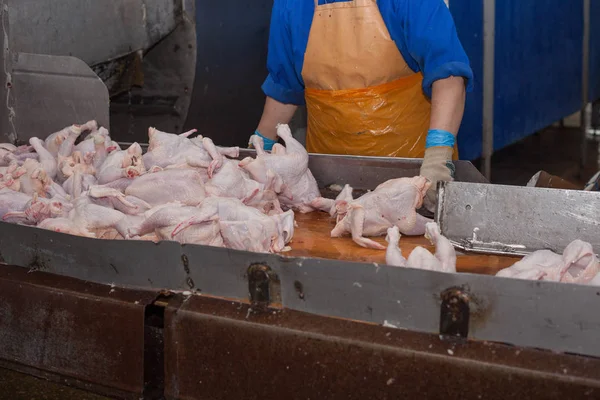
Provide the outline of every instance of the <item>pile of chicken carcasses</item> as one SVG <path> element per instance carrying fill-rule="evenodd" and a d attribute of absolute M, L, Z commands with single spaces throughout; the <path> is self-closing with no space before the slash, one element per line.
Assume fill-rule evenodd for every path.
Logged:
<path fill-rule="evenodd" d="M 191 138 L 195 130 L 178 135 L 165 133 L 150 127 L 148 151 L 144 154 L 140 145 L 135 143 L 125 150 L 111 139 L 107 130 L 90 121 L 83 125 L 74 125 L 52 134 L 44 140 L 32 138 L 29 146 L 0 145 L 0 215 L 3 221 L 33 226 L 58 232 L 95 238 L 169 240 L 259 252 L 280 252 L 286 250 L 294 234 L 295 223 L 294 212 L 305 213 L 320 210 L 328 212 L 338 220 L 332 235 L 336 237 L 349 233 L 358 245 L 382 249 L 381 245 L 362 236 L 385 235 L 388 227 L 397 226 L 403 234 L 424 234 L 426 220 L 416 213 L 430 184 L 424 177 L 391 179 L 355 201 L 352 197 L 352 188 L 346 186 L 335 200 L 321 197 L 317 183 L 308 167 L 308 155 L 304 147 L 294 139 L 287 125 L 279 125 L 276 132 L 286 145 L 276 144 L 271 152 L 266 152 L 260 137 L 252 136 L 251 140 L 258 155 L 239 160 L 239 148 L 225 148 L 216 146 L 211 139 L 199 136 Z"/>
<path fill-rule="evenodd" d="M 442 235 L 437 224 L 416 213 L 430 185 L 428 180 L 420 176 L 388 180 L 357 199 L 352 198 L 353 190 L 348 184 L 341 189 L 336 199 L 321 198 L 317 183 L 308 167 L 308 155 L 304 147 L 294 139 L 287 125 L 279 125 L 276 132 L 286 145 L 276 144 L 270 153 L 264 151 L 261 137 L 252 136 L 251 141 L 258 155 L 238 161 L 239 148 L 217 147 L 210 138 L 198 136 L 190 139 L 195 130 L 178 135 L 165 133 L 150 127 L 148 151 L 143 155 L 141 145 L 135 143 L 125 150 L 111 139 L 107 130 L 90 121 L 83 125 L 74 125 L 52 134 L 44 140 L 32 138 L 29 146 L 16 147 L 10 144 L 0 144 L 0 215 L 5 222 L 18 223 L 69 234 L 95 238 L 166 240 L 259 252 L 281 252 L 288 248 L 296 227 L 294 212 L 306 213 L 320 210 L 327 212 L 337 221 L 330 235 L 337 238 L 349 233 L 359 246 L 376 249 L 386 248 L 368 237 L 387 235 L 386 263 L 390 265 L 456 273 L 456 254 L 450 241 Z M 502 277 L 580 283 L 600 284 L 600 264 L 589 243 L 575 241 L 560 255 L 545 250 L 534 253 L 497 274 Z M 419 246 L 405 260 L 398 244 L 401 235 L 425 235 L 436 247 L 435 255 Z"/>

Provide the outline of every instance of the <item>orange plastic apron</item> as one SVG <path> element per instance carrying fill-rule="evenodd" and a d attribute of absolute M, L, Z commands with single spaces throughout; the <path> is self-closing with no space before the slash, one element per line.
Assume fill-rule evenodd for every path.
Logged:
<path fill-rule="evenodd" d="M 381 15 L 375 0 L 356 0 L 321 5 L 315 0 L 315 11 L 307 45 L 302 73 L 308 114 L 307 141 L 307 150 L 314 153 L 421 158 L 424 154 L 426 137 L 430 122 L 431 103 L 422 90 L 423 75 L 411 70 L 392 39 Z M 453 155 L 457 157 L 456 147 Z"/>

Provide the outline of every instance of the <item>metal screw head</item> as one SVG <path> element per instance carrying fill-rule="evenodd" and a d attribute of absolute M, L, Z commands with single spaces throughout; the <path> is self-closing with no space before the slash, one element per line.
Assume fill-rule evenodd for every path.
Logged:
<path fill-rule="evenodd" d="M 468 292 L 463 288 L 453 287 L 441 292 L 440 323 L 439 331 L 441 336 L 464 338 L 465 340 L 468 336 L 470 312 L 469 303 L 470 300 Z"/>

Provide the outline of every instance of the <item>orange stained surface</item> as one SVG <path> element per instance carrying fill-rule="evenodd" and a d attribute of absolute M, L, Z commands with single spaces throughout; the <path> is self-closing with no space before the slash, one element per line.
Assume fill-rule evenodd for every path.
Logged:
<path fill-rule="evenodd" d="M 330 238 L 330 232 L 335 225 L 335 219 L 323 212 L 313 212 L 305 214 L 296 213 L 295 217 L 298 226 L 295 230 L 293 239 L 289 246 L 293 249 L 283 255 L 290 256 L 313 257 L 331 259 L 385 264 L 385 250 L 376 250 L 363 248 L 357 244 L 348 236 L 341 238 Z M 510 266 L 521 258 L 517 257 L 472 254 L 467 255 L 457 255 L 457 271 L 464 272 L 487 274 L 493 274 L 502 269 Z M 401 236 L 400 245 L 403 254 L 407 259 L 414 247 L 421 246 L 432 252 L 436 249 L 424 236 L 413 237 Z M 372 239 L 386 246 L 385 236 Z"/>

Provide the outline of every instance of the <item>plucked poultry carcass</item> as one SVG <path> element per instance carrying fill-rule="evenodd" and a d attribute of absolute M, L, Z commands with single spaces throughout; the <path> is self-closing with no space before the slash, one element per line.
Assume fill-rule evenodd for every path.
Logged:
<path fill-rule="evenodd" d="M 347 209 L 347 204 L 353 200 L 352 195 L 353 189 L 350 185 L 346 184 L 342 189 L 338 195 L 335 200 L 322 197 L 315 198 L 311 203 L 312 206 L 317 209 L 322 211 L 327 212 L 333 217 L 337 219 L 337 223 L 344 216 Z"/>
<path fill-rule="evenodd" d="M 317 183 L 308 166 L 309 156 L 303 145 L 294 138 L 288 125 L 280 124 L 277 127 L 277 135 L 285 142 L 285 146 L 274 146 L 274 151 L 270 153 L 264 152 L 264 144 L 260 136 L 252 135 L 251 140 L 257 152 L 256 158 L 247 157 L 238 164 L 247 171 L 253 179 L 266 185 L 270 178 L 269 171 L 283 180 L 282 192 L 280 196 L 280 201 L 283 206 L 296 210 L 302 213 L 307 213 L 317 209 L 311 205 L 313 200 L 321 196 Z"/>
<path fill-rule="evenodd" d="M 292 210 L 279 214 L 268 216 L 255 208 L 247 206 L 238 199 L 227 198 L 207 197 L 199 207 L 201 212 L 180 223 L 173 231 L 173 236 L 193 225 L 202 224 L 208 221 L 215 220 L 219 221 L 221 231 L 226 247 L 235 249 L 262 252 L 281 252 L 292 239 L 294 232 L 294 215 Z"/>
<path fill-rule="evenodd" d="M 72 125 L 50 135 L 45 140 L 45 147 L 53 157 L 57 157 L 62 147 L 63 147 L 63 156 L 66 151 L 73 146 L 77 138 L 85 131 L 94 131 L 98 129 L 97 121 L 91 120 L 82 125 Z M 64 147 L 62 146 L 64 142 L 68 142 Z"/>
<path fill-rule="evenodd" d="M 191 163 L 192 165 L 203 162 L 211 162 L 219 159 L 218 155 L 221 154 L 234 158 L 239 156 L 239 147 L 225 148 L 214 146 L 211 141 L 207 141 L 200 137 L 192 141 L 188 137 L 197 132 L 195 129 L 178 135 L 163 132 L 151 127 L 148 132 L 149 140 L 149 145 L 147 153 L 143 157 L 143 161 L 147 169 L 157 166 L 163 168 L 173 165 L 183 165 Z"/>
<path fill-rule="evenodd" d="M 341 217 L 331 232 L 331 237 L 341 237 L 346 233 L 350 233 L 354 241 L 362 247 L 384 250 L 384 246 L 363 236 L 380 236 L 385 235 L 389 227 L 397 226 L 402 234 L 409 235 L 423 235 L 425 231 L 425 224 L 431 221 L 417 213 L 416 209 L 421 207 L 424 196 L 431 184 L 426 178 L 418 176 L 411 178 L 400 178 L 387 181 L 378 186 L 374 191 L 367 193 L 355 200 L 348 201 L 342 200 L 336 204 L 337 212 Z"/>
<path fill-rule="evenodd" d="M 130 228 L 130 236 L 144 236 L 153 232 L 159 240 L 175 240 L 183 244 L 198 244 L 219 247 L 223 247 L 223 240 L 220 234 L 219 220 L 215 219 L 210 219 L 201 223 L 191 225 L 174 233 L 175 229 L 181 224 L 202 213 L 201 208 L 185 206 L 173 203 L 170 205 L 162 206 L 147 212 L 145 220 L 136 228 Z"/>
<path fill-rule="evenodd" d="M 540 250 L 528 255 L 513 265 L 498 272 L 496 276 L 502 277 L 532 280 L 539 280 L 585 284 L 589 284 L 597 276 L 600 271 L 600 263 L 590 243 L 584 242 L 580 240 L 575 240 L 568 245 L 564 250 L 562 255 L 557 254 L 549 250 Z"/>
<path fill-rule="evenodd" d="M 452 273 L 456 273 L 456 253 L 454 248 L 448 239 L 441 234 L 439 227 L 436 222 L 428 222 L 425 227 L 425 236 L 436 248 L 435 254 L 431 254 L 428 250 L 420 246 L 415 248 L 410 254 L 408 259 L 405 259 L 399 246 L 401 235 L 398 226 L 394 226 L 388 229 L 386 239 L 388 246 L 386 252 L 386 264 L 394 266 Z"/>
<path fill-rule="evenodd" d="M 20 191 L 26 194 L 32 195 L 35 193 L 41 197 L 47 197 L 47 193 L 53 182 L 43 167 L 43 165 L 34 159 L 28 159 L 23 163 L 23 167 L 26 172 L 19 177 L 20 187 Z"/>
<path fill-rule="evenodd" d="M 201 203 L 206 195 L 201 172 L 193 169 L 172 169 L 149 173 L 134 180 L 125 190 L 125 194 L 136 197 L 146 202 L 152 206 L 156 206 L 167 203 L 174 202 L 179 202 L 188 206 L 195 206 Z"/>
<path fill-rule="evenodd" d="M 73 207 L 71 203 L 63 201 L 59 199 L 53 199 L 39 198 L 35 192 L 33 196 L 20 211 L 14 211 L 5 213 L 2 219 L 4 222 L 19 223 L 29 225 L 36 225 L 45 220 L 45 219 L 56 218 L 66 216 Z M 13 192 L 12 197 L 16 200 L 21 193 Z"/>
<path fill-rule="evenodd" d="M 277 194 L 283 191 L 283 183 L 280 177 L 275 175 L 272 171 L 267 171 L 267 183 L 263 184 L 251 179 L 248 173 L 238 166 L 238 162 L 224 158 L 217 167 L 217 170 L 212 173 L 212 177 L 208 180 L 205 186 L 207 194 L 214 197 L 232 197 L 240 200 L 245 204 L 260 209 L 265 213 L 283 213 Z"/>
<path fill-rule="evenodd" d="M 142 147 L 137 143 L 133 143 L 127 150 L 115 151 L 109 154 L 98 172 L 97 178 L 100 184 L 104 184 L 123 178 L 133 179 L 134 178 L 142 175 L 147 171 L 142 160 Z"/>
<path fill-rule="evenodd" d="M 7 188 L 2 188 L 0 191 L 0 217 L 4 217 L 7 213 L 16 212 L 23 212 L 27 208 L 29 204 L 32 199 L 32 196 Z"/>
<path fill-rule="evenodd" d="M 0 167 L 0 188 L 7 188 L 11 189 L 15 191 L 19 191 L 21 186 L 20 185 L 20 177 L 28 171 L 23 167 L 19 166 L 17 162 L 13 162 L 7 167 Z"/>
<path fill-rule="evenodd" d="M 127 215 L 139 215 L 144 213 L 152 208 L 152 206 L 143 200 L 133 196 L 128 196 L 115 189 L 99 186 L 91 186 L 85 194 L 91 198 L 93 203 L 106 207 L 112 208 L 121 212 Z"/>
<path fill-rule="evenodd" d="M 93 230 L 113 228 L 126 216 L 119 211 L 94 204 L 88 196 L 83 196 L 75 200 L 73 209 L 70 211 L 67 217 L 52 218 L 46 219 L 39 224 L 38 227 L 49 230 L 81 236 L 88 237 L 97 237 Z"/>

